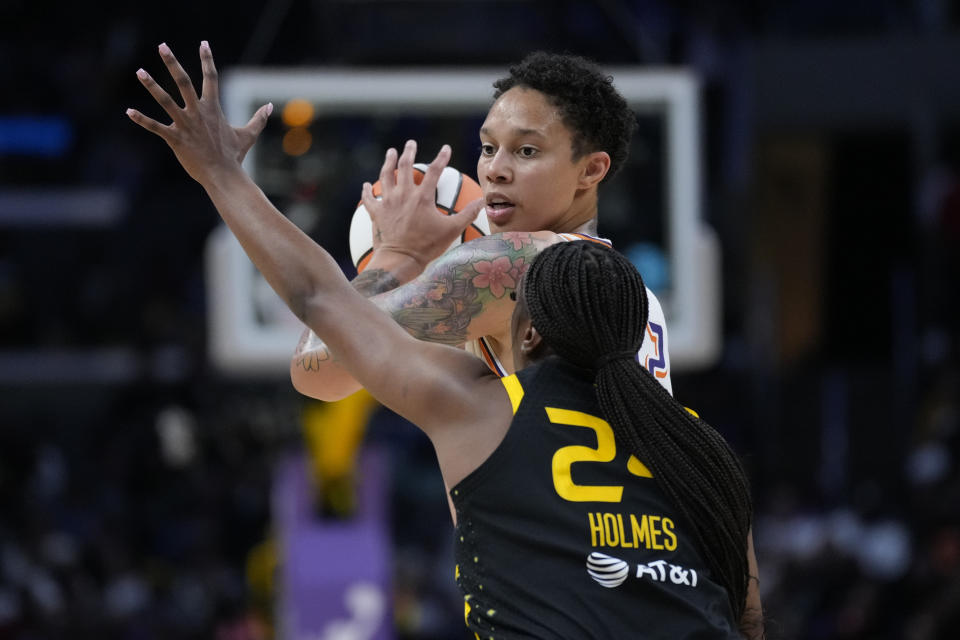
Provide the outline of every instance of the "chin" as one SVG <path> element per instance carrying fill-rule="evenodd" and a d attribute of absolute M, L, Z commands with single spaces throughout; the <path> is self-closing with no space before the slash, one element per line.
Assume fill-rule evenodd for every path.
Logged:
<path fill-rule="evenodd" d="M 512 232 L 523 231 L 531 231 L 528 225 L 524 225 L 523 222 L 511 219 L 501 224 L 490 222 L 490 233 L 497 233 Z"/>

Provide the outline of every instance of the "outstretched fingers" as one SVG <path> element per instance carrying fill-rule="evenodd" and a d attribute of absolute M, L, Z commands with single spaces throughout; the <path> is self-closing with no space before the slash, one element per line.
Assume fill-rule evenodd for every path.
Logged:
<path fill-rule="evenodd" d="M 245 126 L 241 130 L 246 137 L 242 151 L 244 155 L 254 143 L 264 129 L 273 110 L 273 103 L 269 102 L 258 109 Z"/>
<path fill-rule="evenodd" d="M 214 63 L 213 56 L 208 41 L 204 40 L 200 46 L 200 55 L 203 80 L 202 78 L 201 99 L 208 101 L 219 101 L 219 95 L 218 73 Z"/>
<path fill-rule="evenodd" d="M 160 54 L 171 76 L 174 80 L 184 101 L 185 106 L 189 109 L 195 107 L 198 101 L 197 95 L 191 80 L 188 75 L 184 70 L 168 45 L 161 43 L 158 48 Z"/>
<path fill-rule="evenodd" d="M 141 68 L 135 73 L 141 83 L 170 117 L 173 121 L 178 121 L 180 117 L 181 108 L 171 97 L 152 77 L 148 72 Z"/>
<path fill-rule="evenodd" d="M 143 114 L 139 111 L 132 108 L 128 108 L 126 113 L 131 120 L 142 127 L 168 141 L 169 130 L 170 128 Z"/>
<path fill-rule="evenodd" d="M 166 45 L 159 45 L 160 53 L 170 73 L 180 88 L 185 104 L 183 108 L 141 68 L 136 75 L 172 119 L 173 123 L 165 126 L 130 108 L 127 113 L 131 120 L 165 140 L 186 172 L 203 185 L 208 186 L 220 169 L 241 170 L 244 157 L 263 130 L 273 107 L 268 103 L 257 110 L 247 124 L 241 127 L 232 127 L 223 114 L 218 97 L 217 75 L 209 45 L 205 40 L 200 47 L 200 55 L 203 68 L 205 94 L 202 100 L 198 98 L 189 78 Z"/>

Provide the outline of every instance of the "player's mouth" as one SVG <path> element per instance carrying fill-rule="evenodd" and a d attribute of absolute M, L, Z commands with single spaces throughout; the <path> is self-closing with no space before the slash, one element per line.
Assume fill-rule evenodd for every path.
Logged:
<path fill-rule="evenodd" d="M 498 225 L 504 224 L 515 211 L 515 206 L 513 202 L 507 199 L 500 194 L 490 194 L 486 196 L 486 202 L 485 207 L 488 220 L 492 223 Z"/>

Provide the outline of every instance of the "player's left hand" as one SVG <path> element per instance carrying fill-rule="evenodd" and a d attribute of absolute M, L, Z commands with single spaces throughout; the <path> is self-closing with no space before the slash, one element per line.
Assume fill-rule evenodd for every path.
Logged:
<path fill-rule="evenodd" d="M 159 53 L 177 86 L 183 102 L 182 108 L 143 68 L 137 71 L 137 77 L 172 120 L 172 124 L 164 125 L 134 109 L 128 109 L 127 114 L 132 121 L 164 139 L 174 152 L 178 160 L 190 176 L 206 187 L 221 171 L 239 170 L 245 156 L 264 128 L 273 107 L 272 103 L 261 106 L 244 127 L 233 127 L 228 123 L 222 111 L 219 99 L 218 75 L 208 42 L 202 41 L 200 51 L 203 77 L 201 95 L 197 94 L 190 78 L 166 44 L 158 45 Z"/>
<path fill-rule="evenodd" d="M 379 176 L 382 192 L 381 198 L 374 197 L 371 183 L 363 183 L 361 199 L 369 214 L 373 225 L 372 245 L 374 253 L 369 264 L 379 264 L 385 253 L 411 258 L 420 270 L 447 250 L 454 241 L 476 218 L 483 206 L 483 199 L 478 199 L 465 206 L 460 212 L 444 215 L 436 208 L 436 189 L 442 172 L 449 162 L 452 152 L 449 145 L 443 145 L 435 158 L 429 164 L 420 183 L 416 183 L 413 176 L 417 142 L 409 139 L 399 157 L 395 149 L 388 149 Z"/>

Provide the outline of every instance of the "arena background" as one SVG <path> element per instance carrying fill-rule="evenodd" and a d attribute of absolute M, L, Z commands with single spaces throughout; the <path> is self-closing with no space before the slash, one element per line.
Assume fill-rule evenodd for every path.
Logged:
<path fill-rule="evenodd" d="M 824 2 L 507 1 L 323 1 L 47 4 L 13 0 L 0 5 L 0 466 L 0 638 L 282 638 L 284 551 L 278 543 L 277 488 L 283 466 L 308 451 L 306 431 L 326 409 L 297 395 L 285 377 L 234 377 L 209 364 L 204 248 L 218 218 L 199 186 L 188 179 L 164 144 L 127 121 L 127 106 L 151 111 L 151 101 L 133 74 L 141 65 L 160 76 L 156 44 L 167 41 L 196 79 L 199 40 L 210 40 L 222 74 L 239 67 L 501 67 L 537 47 L 577 52 L 607 65 L 675 66 L 694 71 L 702 84 L 703 215 L 719 239 L 722 254 L 723 344 L 721 358 L 707 369 L 673 372 L 676 396 L 716 425 L 745 457 L 755 488 L 757 541 L 769 638 L 952 639 L 960 619 L 960 302 L 960 5 L 953 0 Z M 414 428 L 373 407 L 360 405 L 345 420 L 370 412 L 361 477 L 379 477 L 386 521 L 384 556 L 390 623 L 371 630 L 343 623 L 309 638 L 463 638 L 462 608 L 452 580 L 448 516 L 432 451 Z M 321 496 L 301 496 L 312 518 L 349 523 L 355 514 L 350 484 Z M 339 196 L 354 201 L 362 175 Z M 361 592 L 354 608 L 372 604 Z"/>

